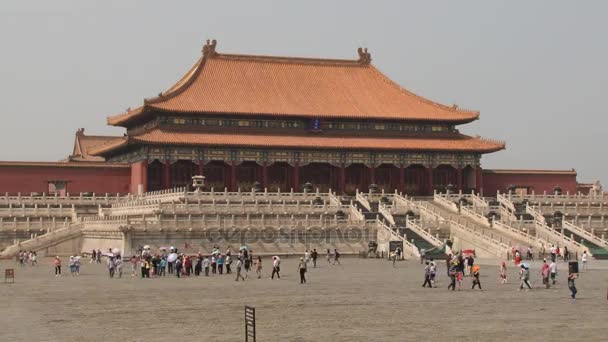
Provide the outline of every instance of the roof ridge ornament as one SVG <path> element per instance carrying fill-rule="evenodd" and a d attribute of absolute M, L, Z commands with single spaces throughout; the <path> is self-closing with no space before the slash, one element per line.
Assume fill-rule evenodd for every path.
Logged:
<path fill-rule="evenodd" d="M 369 53 L 367 48 L 365 48 L 359 47 L 357 51 L 359 56 L 359 58 L 358 62 L 361 64 L 370 64 L 372 59 L 371 57 L 371 53 Z"/>
<path fill-rule="evenodd" d="M 215 39 L 211 40 L 207 39 L 206 42 L 206 43 L 203 47 L 202 51 L 204 56 L 213 56 L 216 54 L 216 50 L 217 42 Z"/>

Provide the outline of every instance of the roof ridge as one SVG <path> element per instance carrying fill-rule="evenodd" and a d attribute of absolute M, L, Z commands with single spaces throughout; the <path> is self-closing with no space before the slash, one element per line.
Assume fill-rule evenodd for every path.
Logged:
<path fill-rule="evenodd" d="M 252 61 L 286 63 L 294 64 L 331 65 L 355 66 L 364 67 L 368 65 L 354 59 L 315 58 L 313 57 L 285 56 L 260 55 L 250 54 L 221 54 L 217 53 L 209 58 L 216 59 L 243 60 Z"/>
<path fill-rule="evenodd" d="M 476 113 L 478 119 L 480 112 L 478 111 L 461 108 L 457 105 L 448 106 L 432 100 L 426 98 L 411 91 L 410 91 L 396 83 L 387 76 L 375 66 L 370 64 L 373 71 L 379 74 L 384 81 L 405 93 L 412 96 L 417 99 L 421 102 L 436 106 L 443 109 L 449 110 L 460 113 Z"/>

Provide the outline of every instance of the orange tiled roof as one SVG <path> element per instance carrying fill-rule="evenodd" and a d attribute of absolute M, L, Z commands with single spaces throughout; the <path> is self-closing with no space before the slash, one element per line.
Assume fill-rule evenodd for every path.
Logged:
<path fill-rule="evenodd" d="M 117 139 L 120 137 L 114 136 L 84 135 L 84 128 L 82 128 L 77 130 L 72 154 L 67 158 L 67 161 L 84 162 L 102 162 L 106 160 L 102 157 L 96 156 L 89 154 L 89 150 L 102 146 Z"/>
<path fill-rule="evenodd" d="M 155 144 L 190 145 L 213 146 L 230 146 L 268 148 L 279 148 L 352 149 L 363 150 L 367 149 L 378 150 L 434 151 L 471 152 L 488 153 L 498 151 L 506 148 L 504 143 L 459 134 L 455 134 L 453 138 L 418 138 L 342 136 L 325 136 L 318 134 L 296 135 L 272 135 L 233 133 L 215 133 L 191 131 L 183 131 L 168 129 L 156 128 L 139 135 L 117 140 L 115 143 L 100 147 L 90 152 L 96 155 L 102 155 L 130 144 L 136 143 Z"/>
<path fill-rule="evenodd" d="M 109 124 L 120 126 L 153 110 L 187 113 L 220 113 L 253 115 L 258 114 L 282 116 L 313 116 L 317 118 L 346 118 L 369 119 L 438 121 L 464 123 L 478 119 L 479 113 L 439 104 L 416 95 L 400 87 L 370 64 L 371 56 L 366 52 L 360 51 L 360 60 L 338 60 L 223 54 L 216 53 L 214 44 L 205 46 L 205 53 L 188 72 L 185 76 L 166 92 L 155 98 L 144 101 L 144 106 L 107 119 Z"/>

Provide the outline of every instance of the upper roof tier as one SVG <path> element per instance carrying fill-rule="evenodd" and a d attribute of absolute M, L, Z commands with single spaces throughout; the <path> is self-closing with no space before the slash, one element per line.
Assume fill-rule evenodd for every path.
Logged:
<path fill-rule="evenodd" d="M 328 118 L 391 120 L 429 121 L 459 124 L 469 122 L 479 118 L 479 112 L 460 109 L 456 106 L 446 106 L 418 96 L 394 83 L 371 64 L 371 57 L 367 50 L 359 49 L 359 60 L 347 60 L 222 54 L 215 52 L 216 40 L 203 47 L 203 55 L 179 82 L 158 97 L 144 100 L 144 106 L 108 118 L 108 124 L 118 126 L 127 126 L 154 111 L 200 114 L 209 113 L 222 114 Z"/>

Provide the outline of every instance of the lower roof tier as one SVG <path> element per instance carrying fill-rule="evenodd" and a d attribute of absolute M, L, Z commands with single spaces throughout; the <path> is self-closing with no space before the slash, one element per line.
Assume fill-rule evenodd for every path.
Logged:
<path fill-rule="evenodd" d="M 489 153 L 498 151 L 505 148 L 506 143 L 458 134 L 448 138 L 400 137 L 339 136 L 325 136 L 321 134 L 311 133 L 303 135 L 295 135 L 226 133 L 217 133 L 190 131 L 185 131 L 163 128 L 155 128 L 138 135 L 123 137 L 89 152 L 90 154 L 103 156 L 118 153 L 128 146 L 144 144 L 153 145 L 210 146 L 224 146 L 270 148 L 333 149 L 364 150 L 434 151 L 463 152 Z"/>

